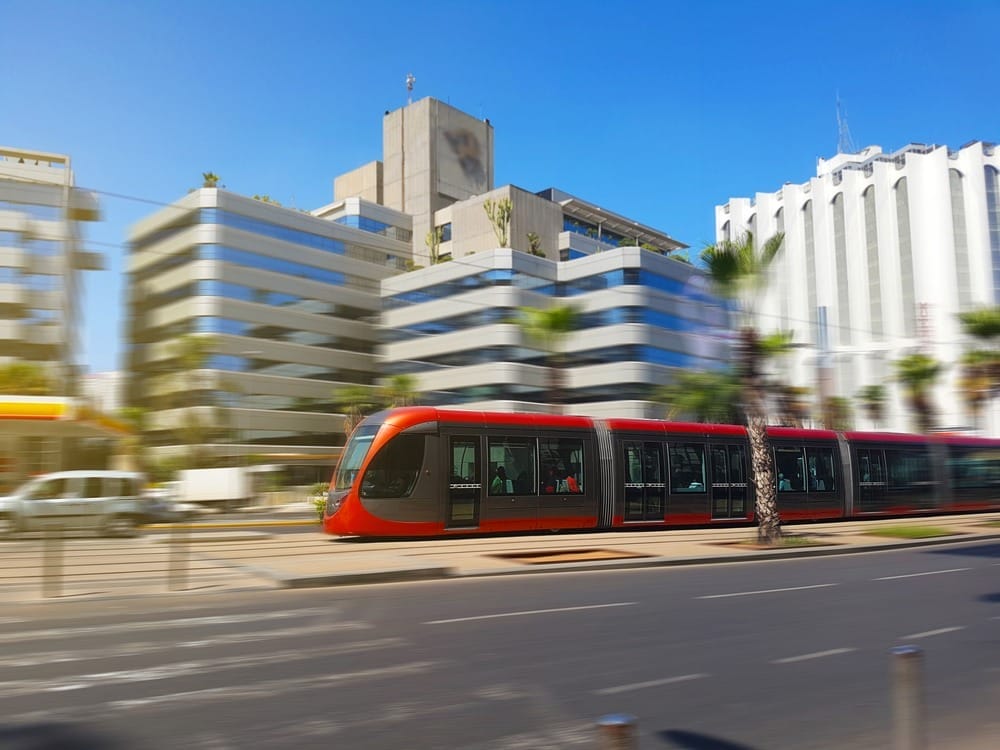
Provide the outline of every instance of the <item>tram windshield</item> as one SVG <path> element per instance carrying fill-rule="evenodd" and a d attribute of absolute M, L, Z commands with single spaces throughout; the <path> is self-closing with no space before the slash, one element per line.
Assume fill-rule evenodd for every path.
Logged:
<path fill-rule="evenodd" d="M 380 428 L 380 424 L 373 424 L 369 425 L 361 425 L 354 431 L 345 447 L 342 458 L 336 472 L 334 486 L 335 490 L 346 490 L 350 488 L 371 446 L 374 437 Z"/>

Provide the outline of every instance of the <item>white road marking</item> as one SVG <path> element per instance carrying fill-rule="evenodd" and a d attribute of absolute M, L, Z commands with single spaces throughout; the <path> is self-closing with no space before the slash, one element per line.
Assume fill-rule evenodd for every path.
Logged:
<path fill-rule="evenodd" d="M 613 603 L 557 608 L 520 611 L 463 617 L 428 621 L 422 624 L 433 625 L 511 617 L 527 616 L 532 615 L 576 611 L 637 605 L 637 602 L 619 602 Z"/>
<path fill-rule="evenodd" d="M 0 699 L 49 692 L 68 692 L 104 686 L 113 686 L 139 682 L 148 682 L 209 673 L 213 674 L 220 670 L 253 667 L 339 654 L 378 650 L 406 645 L 406 641 L 399 638 L 385 638 L 372 641 L 342 643 L 328 648 L 287 650 L 272 653 L 240 655 L 152 666 L 139 669 L 113 671 L 79 675 L 69 675 L 45 679 L 10 681 L 0 682 Z"/>
<path fill-rule="evenodd" d="M 200 706 L 213 702 L 219 703 L 252 698 L 264 698 L 295 691 L 312 691 L 361 680 L 408 676 L 427 672 L 448 662 L 423 661 L 358 671 L 289 678 L 209 688 L 94 704 L 47 708 L 4 717 L 5 723 L 10 725 L 85 719 L 90 721 L 109 718 L 120 712 L 164 709 L 189 703 Z M 426 715 L 435 711 L 436 703 L 421 714 Z M 381 717 L 376 716 L 369 723 L 383 724 Z M 288 743 L 284 741 L 279 745 L 284 748 Z"/>
<path fill-rule="evenodd" d="M 659 679 L 616 686 L 595 690 L 593 694 L 604 695 L 608 695 L 620 693 L 647 688 L 694 680 L 709 677 L 710 675 L 703 673 L 694 673 L 696 674 L 683 675 Z"/>
<path fill-rule="evenodd" d="M 418 674 L 428 671 L 436 666 L 439 662 L 426 661 L 407 663 L 386 667 L 342 673 L 337 673 L 300 678 L 280 679 L 254 683 L 211 688 L 106 703 L 112 709 L 125 710 L 188 702 L 201 703 L 212 700 L 229 701 L 244 698 L 267 697 L 295 690 L 313 690 L 337 684 L 361 679 L 391 677 Z"/>
<path fill-rule="evenodd" d="M 820 584 L 795 587 L 760 590 L 701 596 L 695 598 L 699 599 L 713 599 L 775 593 L 804 590 L 836 586 L 840 584 L 832 583 Z"/>
<path fill-rule="evenodd" d="M 332 614 L 329 609 L 319 608 L 309 608 L 294 610 L 256 612 L 241 614 L 184 618 L 169 620 L 142 621 L 85 626 L 55 628 L 7 633 L 0 633 L 0 643 L 29 641 L 33 640 L 93 634 L 101 635 L 153 630 L 165 630 L 173 628 L 182 628 L 263 621 L 321 614 Z"/>
<path fill-rule="evenodd" d="M 965 626 L 953 626 L 907 635 L 899 637 L 906 640 L 919 639 L 947 633 L 958 631 L 965 629 Z"/>
<path fill-rule="evenodd" d="M 950 569 L 909 574 L 882 577 L 874 579 L 872 579 L 877 581 L 890 580 L 925 576 L 969 571 L 971 568 L 960 568 L 956 569 Z"/>
<path fill-rule="evenodd" d="M 842 648 L 834 649 L 778 659 L 772 661 L 771 664 L 785 664 L 821 658 L 853 652 L 858 649 L 852 647 L 850 648 Z"/>
<path fill-rule="evenodd" d="M 372 627 L 365 623 L 347 621 L 333 624 L 318 624 L 309 626 L 261 631 L 224 634 L 198 640 L 124 643 L 113 646 L 103 646 L 99 649 L 74 651 L 70 650 L 38 652 L 4 658 L 0 657 L 0 668 L 28 667 L 79 661 L 106 660 L 112 658 L 131 657 L 168 650 L 182 649 L 207 648 L 324 633 L 333 633 L 366 629 Z"/>

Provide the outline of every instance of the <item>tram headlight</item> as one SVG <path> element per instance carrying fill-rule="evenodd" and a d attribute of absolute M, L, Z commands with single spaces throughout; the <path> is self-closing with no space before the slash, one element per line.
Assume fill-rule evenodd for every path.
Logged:
<path fill-rule="evenodd" d="M 331 490 L 328 493 L 326 503 L 326 515 L 331 515 L 335 514 L 341 505 L 346 494 L 342 492 L 335 492 Z"/>

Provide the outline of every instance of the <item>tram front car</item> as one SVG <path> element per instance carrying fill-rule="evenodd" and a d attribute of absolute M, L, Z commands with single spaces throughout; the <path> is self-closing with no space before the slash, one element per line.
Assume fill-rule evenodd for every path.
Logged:
<path fill-rule="evenodd" d="M 435 429 L 436 411 L 426 407 L 412 407 L 379 412 L 364 419 L 350 436 L 333 476 L 328 494 L 323 523 L 324 532 L 335 535 L 396 536 L 433 534 L 442 531 L 436 499 L 440 495 L 433 473 L 424 469 L 427 438 Z"/>

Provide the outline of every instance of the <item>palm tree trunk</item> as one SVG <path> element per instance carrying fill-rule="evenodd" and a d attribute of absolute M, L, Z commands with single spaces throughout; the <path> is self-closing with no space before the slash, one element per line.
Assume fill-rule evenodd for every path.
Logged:
<path fill-rule="evenodd" d="M 762 544 L 776 544 L 782 535 L 776 499 L 776 486 L 772 454 L 767 434 L 767 424 L 762 381 L 759 373 L 760 355 L 756 331 L 750 326 L 742 328 L 739 355 L 747 421 L 747 430 L 750 447 L 751 472 L 755 488 L 755 515 L 758 526 L 758 542 Z"/>
<path fill-rule="evenodd" d="M 750 444 L 750 455 L 755 488 L 755 514 L 758 526 L 758 542 L 762 544 L 776 544 L 782 536 L 779 513 L 777 508 L 775 486 L 776 486 L 769 442 L 766 430 L 766 420 L 760 413 L 748 414 L 748 436 Z"/>

